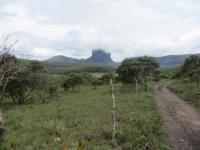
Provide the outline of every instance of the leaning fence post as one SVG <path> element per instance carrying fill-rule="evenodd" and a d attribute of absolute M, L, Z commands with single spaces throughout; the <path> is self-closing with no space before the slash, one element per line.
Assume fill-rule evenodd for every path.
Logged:
<path fill-rule="evenodd" d="M 110 82 L 110 83 L 112 91 L 112 100 L 113 104 L 112 113 L 113 129 L 112 130 L 112 142 L 114 143 L 115 142 L 116 128 L 116 114 L 115 109 L 116 111 L 116 105 L 114 91 L 113 82 L 111 77 Z"/>

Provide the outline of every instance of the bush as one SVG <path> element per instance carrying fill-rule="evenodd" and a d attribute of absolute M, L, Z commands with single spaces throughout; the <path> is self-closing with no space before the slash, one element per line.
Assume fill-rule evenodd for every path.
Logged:
<path fill-rule="evenodd" d="M 11 97 L 14 103 L 23 104 L 25 100 L 30 94 L 33 91 L 31 87 L 31 83 L 29 79 L 28 78 L 28 73 L 26 72 L 20 72 L 17 74 L 9 80 L 5 90 L 7 96 Z"/>
<path fill-rule="evenodd" d="M 113 73 L 105 73 L 105 75 L 104 73 L 100 79 L 101 80 L 103 84 L 108 85 L 110 84 L 110 79 L 113 78 L 114 78 L 114 77 Z"/>
<path fill-rule="evenodd" d="M 102 81 L 100 79 L 96 78 L 93 79 L 91 84 L 92 84 L 93 89 L 96 89 L 97 87 L 102 85 Z"/>
<path fill-rule="evenodd" d="M 73 73 L 69 74 L 66 78 L 63 83 L 63 88 L 66 90 L 64 91 L 74 90 L 72 91 L 79 90 L 80 86 L 80 85 L 84 83 L 84 79 L 83 78 L 80 74 L 76 73 Z"/>
<path fill-rule="evenodd" d="M 81 75 L 83 79 L 84 84 L 86 84 L 87 85 L 92 83 L 93 79 L 93 78 L 92 74 L 85 72 L 81 74 Z"/>
<path fill-rule="evenodd" d="M 50 86 L 48 89 L 48 93 L 52 96 L 56 95 L 57 93 L 57 86 Z"/>

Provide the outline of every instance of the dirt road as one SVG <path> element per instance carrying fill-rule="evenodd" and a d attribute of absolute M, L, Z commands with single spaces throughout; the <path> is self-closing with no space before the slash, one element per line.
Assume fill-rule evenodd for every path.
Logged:
<path fill-rule="evenodd" d="M 188 104 L 178 97 L 172 92 L 167 88 L 168 84 L 166 84 L 162 86 L 157 86 L 155 90 L 156 103 L 157 103 L 158 110 L 162 115 L 165 122 L 165 127 L 167 138 L 168 143 L 172 146 L 172 150 L 200 150 L 200 112 L 195 109 L 195 108 Z"/>

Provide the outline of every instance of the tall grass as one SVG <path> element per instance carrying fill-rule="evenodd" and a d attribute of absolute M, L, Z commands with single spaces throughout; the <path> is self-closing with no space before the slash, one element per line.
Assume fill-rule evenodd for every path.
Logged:
<path fill-rule="evenodd" d="M 174 80 L 169 87 L 170 87 L 170 89 L 176 93 L 186 101 L 192 104 L 200 109 L 200 87 L 197 87 L 196 83 L 193 83 L 188 80 L 189 79 L 185 79 L 183 80 Z"/>
<path fill-rule="evenodd" d="M 10 150 L 11 148 L 17 150 L 62 150 L 66 144 L 70 150 L 77 149 L 78 142 L 81 138 L 84 141 L 86 150 L 109 150 L 115 148 L 112 144 L 112 105 L 111 90 L 109 86 L 103 86 L 95 90 L 88 86 L 82 86 L 80 92 L 70 93 L 65 93 L 64 91 L 60 91 L 58 98 L 48 104 L 11 105 L 8 107 L 4 107 L 3 114 L 5 121 L 6 131 L 4 140 L 1 146 L 1 150 Z M 157 114 L 153 97 L 153 84 L 147 93 L 139 90 L 137 95 L 135 94 L 135 90 L 131 87 L 118 84 L 114 85 L 116 100 L 116 136 L 117 144 L 125 149 L 134 149 L 138 150 L 145 149 L 154 150 L 159 149 L 163 150 L 167 149 L 162 128 L 163 127 L 161 117 Z"/>

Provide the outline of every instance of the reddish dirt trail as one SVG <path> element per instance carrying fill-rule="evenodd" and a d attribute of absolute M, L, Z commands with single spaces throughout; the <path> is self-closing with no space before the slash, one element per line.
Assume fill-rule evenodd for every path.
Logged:
<path fill-rule="evenodd" d="M 185 102 L 177 96 L 167 88 L 168 84 L 166 84 L 162 86 L 157 86 L 155 90 L 155 96 L 158 110 L 162 115 L 164 119 L 165 123 L 165 127 L 167 138 L 168 143 L 171 145 L 172 150 L 200 150 L 200 112 L 198 111 L 193 107 Z"/>

